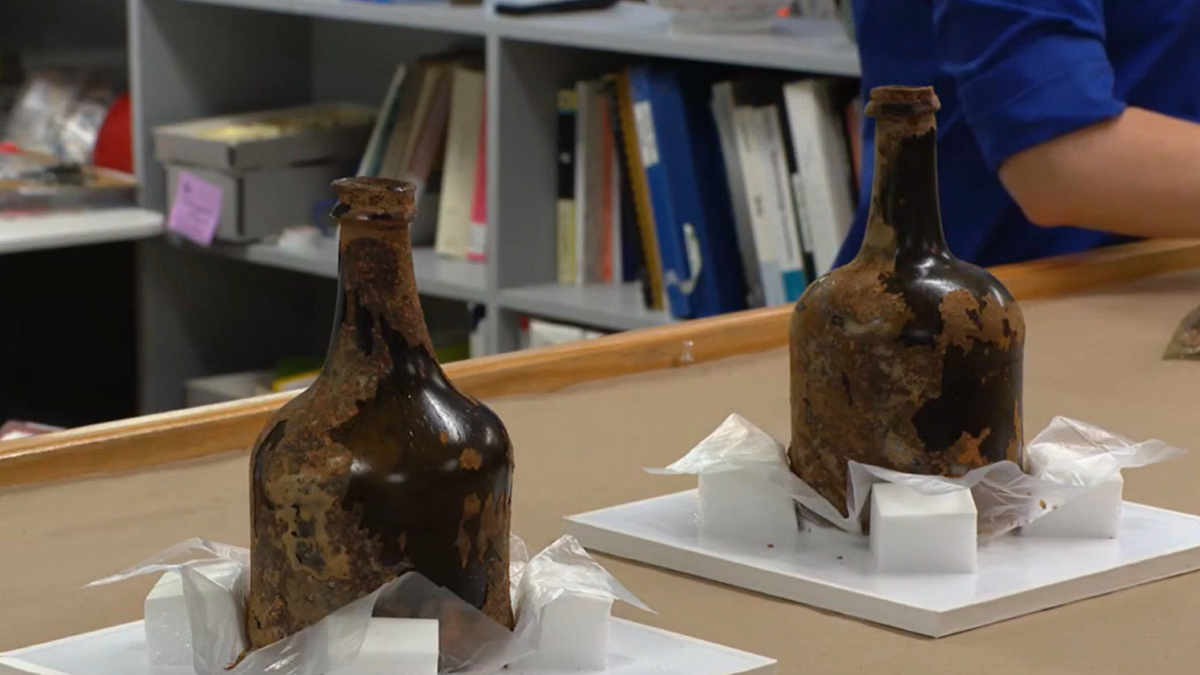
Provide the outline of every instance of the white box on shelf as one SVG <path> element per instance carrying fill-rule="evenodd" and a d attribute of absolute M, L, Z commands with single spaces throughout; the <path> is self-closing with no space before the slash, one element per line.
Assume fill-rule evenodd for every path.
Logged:
<path fill-rule="evenodd" d="M 874 569 L 880 573 L 937 574 L 972 573 L 977 572 L 977 511 L 971 492 L 965 489 L 939 495 L 924 495 L 905 485 L 879 482 L 871 487 L 870 547 Z"/>
<path fill-rule="evenodd" d="M 800 533 L 794 501 L 787 493 L 767 480 L 763 475 L 751 470 L 733 469 L 699 474 L 699 513 L 701 531 L 704 536 L 729 539 L 757 544 L 784 544 L 792 541 Z"/>
<path fill-rule="evenodd" d="M 1118 535 L 1121 517 L 1123 486 L 1123 477 L 1118 473 L 1115 477 L 1097 485 L 1071 499 L 1061 506 L 1046 514 L 1022 529 L 1021 534 L 1028 536 L 1070 538 L 1114 538 Z"/>
<path fill-rule="evenodd" d="M 698 494 L 693 490 L 566 517 L 564 530 L 590 549 L 933 637 L 943 636 L 1200 569 L 1200 517 L 1126 502 L 1122 509 L 1118 539 L 1065 539 L 1005 536 L 990 540 L 978 548 L 978 574 L 936 575 L 881 575 L 873 570 L 867 538 L 821 528 L 805 527 L 794 546 L 757 547 L 700 537 L 698 524 Z"/>
<path fill-rule="evenodd" d="M 371 619 L 360 653 L 352 663 L 335 671 L 333 675 L 378 675 L 388 673 L 408 675 L 436 675 L 438 671 L 439 649 L 439 628 L 437 619 L 404 619 L 375 617 Z"/>
<path fill-rule="evenodd" d="M 578 593 L 566 593 L 546 605 L 542 612 L 538 645 L 538 652 L 522 660 L 517 666 L 523 671 L 536 672 L 576 671 L 583 672 L 602 672 L 607 669 L 609 650 L 612 600 Z"/>

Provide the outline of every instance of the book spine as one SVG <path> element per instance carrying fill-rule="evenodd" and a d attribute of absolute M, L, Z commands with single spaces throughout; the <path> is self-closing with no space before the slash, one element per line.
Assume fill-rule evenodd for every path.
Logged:
<path fill-rule="evenodd" d="M 571 285 L 575 280 L 575 242 L 576 208 L 575 192 L 576 188 L 576 129 L 577 95 L 575 90 L 565 89 L 558 92 L 558 187 L 556 208 L 557 242 L 557 276 L 560 284 Z"/>
<path fill-rule="evenodd" d="M 663 284 L 671 313 L 678 318 L 693 318 L 693 309 L 688 297 L 694 287 L 686 256 L 689 250 L 681 224 L 677 223 L 673 205 L 671 186 L 659 137 L 655 108 L 662 101 L 656 101 L 658 84 L 655 80 L 656 76 L 650 68 L 638 67 L 630 70 L 634 115 L 640 156 L 645 173 L 651 205 L 654 211 L 654 222 L 658 239 Z M 668 119 L 668 113 L 664 112 L 664 120 Z M 676 118 L 671 123 L 680 124 Z"/>
<path fill-rule="evenodd" d="M 613 243 L 614 237 L 613 225 L 615 212 L 614 194 L 615 180 L 613 159 L 614 153 L 611 119 L 608 113 L 606 86 L 598 90 L 598 105 L 596 110 L 600 128 L 600 153 L 599 157 L 600 189 L 599 195 L 601 206 L 596 236 L 599 242 L 594 253 L 598 258 L 596 281 L 605 282 L 612 282 L 614 275 Z"/>
<path fill-rule="evenodd" d="M 482 99 L 482 107 L 479 137 L 477 145 L 476 167 L 466 253 L 466 259 L 473 262 L 481 262 L 486 259 L 488 218 L 487 213 L 487 129 L 486 92 Z"/>
<path fill-rule="evenodd" d="M 747 291 L 747 304 L 751 307 L 762 306 L 765 302 L 764 284 L 757 254 L 752 219 L 746 188 L 743 165 L 735 136 L 734 124 L 735 102 L 732 82 L 725 82 L 713 85 L 711 109 L 716 124 L 726 171 L 726 179 L 730 193 L 738 244 Z"/>
<path fill-rule="evenodd" d="M 791 302 L 797 300 L 807 286 L 807 278 L 803 271 L 803 262 L 800 229 L 797 221 L 792 192 L 791 175 L 788 170 L 785 145 L 777 106 L 771 105 L 758 110 L 770 172 L 769 176 L 770 202 L 767 207 L 775 210 L 774 221 L 780 229 L 782 247 L 780 253 L 780 265 L 786 301 Z"/>
<path fill-rule="evenodd" d="M 443 166 L 442 196 L 439 207 L 435 249 L 439 254 L 465 260 L 468 244 L 477 161 L 478 140 L 483 110 L 484 77 L 482 73 L 465 67 L 454 69 L 448 132 L 446 136 Z"/>
<path fill-rule="evenodd" d="M 590 82 L 579 81 L 576 88 L 577 93 L 575 171 L 574 181 L 576 206 L 575 215 L 573 258 L 572 265 L 573 273 L 572 284 L 583 285 L 586 274 L 585 268 L 586 260 L 585 254 L 588 211 L 592 207 L 588 183 L 589 149 L 589 132 L 592 103 Z"/>
<path fill-rule="evenodd" d="M 735 139 L 742 166 L 744 188 L 752 227 L 754 231 L 753 246 L 762 284 L 764 302 L 768 305 L 777 305 L 787 302 L 779 256 L 782 247 L 780 234 L 767 207 L 764 150 L 761 146 L 762 140 L 757 133 L 754 107 L 741 107 L 734 110 L 733 118 Z"/>
<path fill-rule="evenodd" d="M 804 267 L 809 278 L 816 278 L 816 264 L 812 252 L 814 247 L 812 235 L 812 215 L 807 205 L 803 177 L 799 170 L 792 175 L 792 187 L 797 209 L 799 228 L 803 251 Z"/>
<path fill-rule="evenodd" d="M 629 72 L 625 71 L 617 75 L 617 93 L 627 173 L 630 185 L 630 207 L 634 214 L 637 237 L 640 247 L 640 264 L 637 269 L 638 278 L 643 281 L 643 297 L 646 307 L 659 311 L 665 307 L 666 301 L 662 277 L 662 269 L 654 215 L 644 166 L 642 162 Z"/>
<path fill-rule="evenodd" d="M 406 72 L 406 65 L 401 65 L 397 67 L 387 91 L 366 149 L 358 167 L 357 175 L 371 177 L 378 176 L 386 148 L 396 122 L 399 106 L 399 96 Z"/>

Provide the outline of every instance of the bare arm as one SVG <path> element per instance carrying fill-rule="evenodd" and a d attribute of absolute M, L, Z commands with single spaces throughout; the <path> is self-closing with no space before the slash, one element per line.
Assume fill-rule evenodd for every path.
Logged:
<path fill-rule="evenodd" d="M 1000 180 L 1032 222 L 1045 226 L 1071 225 L 1141 237 L 1200 237 L 1200 125 L 1132 106 L 1115 119 L 1081 129 L 1011 156 L 999 169 Z"/>

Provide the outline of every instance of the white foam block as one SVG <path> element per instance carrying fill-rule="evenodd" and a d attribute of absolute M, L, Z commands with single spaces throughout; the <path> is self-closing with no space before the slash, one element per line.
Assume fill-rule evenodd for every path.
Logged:
<path fill-rule="evenodd" d="M 542 612 L 537 652 L 519 662 L 521 672 L 589 672 L 606 671 L 608 664 L 612 600 L 578 593 L 565 593 L 545 606 Z"/>
<path fill-rule="evenodd" d="M 701 535 L 755 543 L 781 545 L 797 535 L 799 529 L 794 502 L 788 494 L 757 472 L 737 469 L 699 474 L 699 507 Z"/>
<path fill-rule="evenodd" d="M 1118 533 L 1121 514 L 1123 479 L 1119 473 L 1115 477 L 1075 496 L 1064 504 L 1041 517 L 1022 529 L 1021 534 L 1029 536 L 1068 538 L 1115 538 Z"/>
<path fill-rule="evenodd" d="M 874 569 L 884 573 L 974 573 L 977 569 L 977 511 L 970 490 L 961 490 L 941 495 L 923 495 L 906 486 L 888 483 L 872 485 L 871 497 L 870 546 Z"/>
<path fill-rule="evenodd" d="M 183 598 L 182 581 L 179 572 L 170 571 L 163 574 L 147 596 L 144 603 L 146 641 L 150 662 L 157 665 L 170 666 L 191 666 L 193 662 L 189 618 Z"/>
<path fill-rule="evenodd" d="M 193 666 L 190 621 L 183 593 L 183 585 L 180 573 L 172 571 L 164 573 L 148 595 L 144 603 L 145 628 L 148 650 L 152 664 L 168 666 Z M 205 583 L 200 587 L 210 611 L 224 613 L 232 617 L 238 616 L 235 596 L 220 589 L 214 584 Z M 224 587 L 232 584 L 240 570 L 238 565 L 231 563 L 204 564 L 196 569 L 203 575 Z"/>
<path fill-rule="evenodd" d="M 376 618 L 371 619 L 361 651 L 352 663 L 335 671 L 335 675 L 385 675 L 391 673 L 407 675 L 436 675 L 438 671 L 439 647 L 439 632 L 437 620 L 427 619 Z"/>

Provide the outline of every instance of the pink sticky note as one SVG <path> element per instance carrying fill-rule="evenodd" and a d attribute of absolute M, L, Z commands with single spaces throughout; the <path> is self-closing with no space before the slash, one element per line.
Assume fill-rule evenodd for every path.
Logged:
<path fill-rule="evenodd" d="M 223 196 L 222 189 L 188 172 L 180 172 L 177 187 L 168 220 L 168 230 L 176 233 L 202 246 L 210 246 L 219 222 Z"/>

